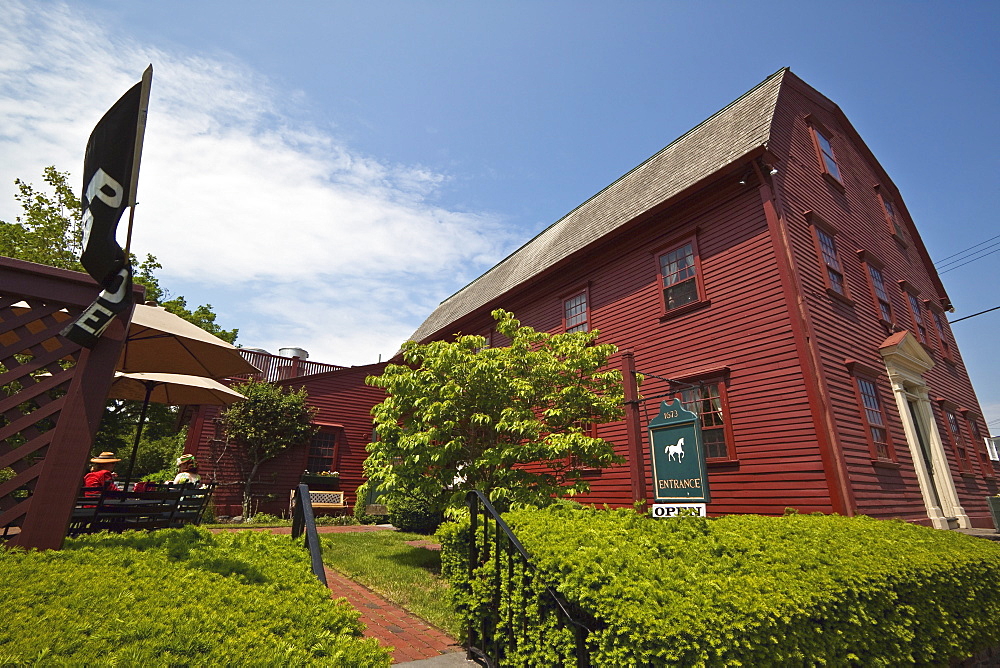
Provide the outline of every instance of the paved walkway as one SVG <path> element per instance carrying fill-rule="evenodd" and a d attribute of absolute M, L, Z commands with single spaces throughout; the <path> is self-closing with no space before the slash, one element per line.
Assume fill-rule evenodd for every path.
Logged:
<path fill-rule="evenodd" d="M 424 621 L 393 604 L 369 589 L 351 580 L 330 568 L 325 568 L 327 580 L 333 598 L 344 597 L 355 608 L 361 612 L 361 618 L 367 627 L 364 635 L 378 639 L 381 644 L 395 648 L 392 654 L 395 664 L 449 655 L 463 651 L 456 641 Z"/>
<path fill-rule="evenodd" d="M 361 621 L 366 625 L 365 636 L 377 638 L 382 645 L 394 648 L 392 654 L 394 665 L 414 663 L 414 668 L 432 668 L 436 666 L 453 666 L 466 665 L 465 652 L 454 639 L 364 586 L 325 566 L 326 579 L 333 598 L 344 598 L 361 613 Z M 389 525 L 354 525 L 350 526 L 317 526 L 318 533 L 344 533 L 395 530 Z M 251 529 L 279 534 L 291 534 L 291 527 Z M 432 541 L 411 541 L 416 546 L 432 549 L 438 546 Z M 242 527 L 231 529 L 213 529 L 213 531 L 242 531 L 249 527 Z"/>

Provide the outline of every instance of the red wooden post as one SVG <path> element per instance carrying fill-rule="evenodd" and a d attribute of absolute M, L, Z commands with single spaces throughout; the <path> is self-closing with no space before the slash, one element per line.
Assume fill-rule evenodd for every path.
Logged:
<path fill-rule="evenodd" d="M 622 354 L 622 367 L 628 447 L 628 455 L 632 498 L 634 502 L 645 500 L 646 496 L 644 457 L 640 416 L 638 386 L 635 370 L 634 352 L 625 350 Z"/>
<path fill-rule="evenodd" d="M 41 549 L 61 549 L 73 510 L 75 500 L 87 467 L 87 461 L 94 435 L 99 427 L 126 329 L 119 318 L 111 324 L 93 350 L 84 350 L 78 364 L 81 369 L 72 380 L 49 447 L 44 459 L 21 532 L 11 541 L 11 545 Z"/>
<path fill-rule="evenodd" d="M 0 439 L 17 447 L 0 452 L 0 469 L 13 469 L 14 477 L 0 484 L 0 527 L 15 533 L 5 544 L 38 549 L 58 549 L 62 544 L 85 469 L 93 436 L 98 427 L 128 322 L 125 317 L 113 322 L 92 350 L 83 350 L 58 334 L 65 324 L 92 301 L 100 288 L 85 274 L 0 257 L 0 370 L 0 385 L 21 386 L 17 393 L 0 397 L 0 413 L 7 419 L 0 431 Z M 134 300 L 142 298 L 143 288 L 135 286 Z"/>

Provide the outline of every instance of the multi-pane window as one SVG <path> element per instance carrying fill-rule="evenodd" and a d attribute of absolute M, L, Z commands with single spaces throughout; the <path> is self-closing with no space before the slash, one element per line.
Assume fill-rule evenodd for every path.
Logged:
<path fill-rule="evenodd" d="M 310 443 L 306 469 L 311 472 L 336 471 L 338 463 L 338 447 L 342 429 L 322 429 L 315 433 Z"/>
<path fill-rule="evenodd" d="M 720 392 L 720 384 L 714 383 L 702 383 L 699 387 L 681 391 L 681 403 L 688 410 L 699 415 L 701 422 L 702 437 L 707 459 L 729 459 L 730 455 L 726 437 L 726 427 L 722 396 Z"/>
<path fill-rule="evenodd" d="M 938 335 L 943 355 L 947 359 L 951 359 L 951 353 L 950 344 L 949 344 L 942 314 L 936 311 L 932 311 L 932 316 Z"/>
<path fill-rule="evenodd" d="M 868 428 L 869 434 L 876 458 L 887 460 L 891 459 L 889 442 L 885 419 L 876 383 L 864 378 L 858 377 L 856 379 Z"/>
<path fill-rule="evenodd" d="M 587 293 L 583 292 L 564 301 L 564 310 L 565 332 L 576 332 L 580 331 L 585 332 L 589 330 L 588 315 Z"/>
<path fill-rule="evenodd" d="M 813 130 L 823 167 L 828 174 L 839 181 L 841 180 L 841 174 L 829 139 L 821 131 L 814 127 Z"/>
<path fill-rule="evenodd" d="M 884 277 L 879 269 L 872 265 L 868 265 L 868 270 L 871 280 L 873 289 L 880 312 L 881 317 L 885 322 L 893 322 L 891 302 L 885 287 Z"/>
<path fill-rule="evenodd" d="M 665 307 L 668 311 L 699 300 L 699 290 L 697 280 L 697 270 L 695 249 L 693 242 L 688 242 L 659 256 L 662 285 Z"/>
<path fill-rule="evenodd" d="M 927 330 L 922 315 L 922 308 L 918 297 L 908 291 L 907 295 L 910 308 L 916 330 L 918 340 L 922 343 L 928 343 Z"/>
<path fill-rule="evenodd" d="M 963 436 L 960 423 L 955 413 L 949 410 L 944 411 L 953 447 L 959 462 L 960 468 L 967 469 L 969 464 L 967 445 Z"/>
<path fill-rule="evenodd" d="M 967 419 L 970 431 L 974 441 L 974 447 L 979 454 L 984 474 L 994 475 L 993 465 L 991 461 L 992 457 L 988 447 L 987 448 L 988 440 L 984 439 L 978 425 L 978 421 L 972 416 L 968 416 Z"/>
<path fill-rule="evenodd" d="M 901 223 L 895 205 L 890 199 L 880 195 L 883 211 L 891 233 L 899 239 L 904 239 Z"/>
<path fill-rule="evenodd" d="M 846 296 L 843 271 L 841 264 L 838 257 L 836 243 L 834 237 L 824 229 L 817 227 L 815 229 L 819 243 L 821 254 L 826 267 L 830 288 L 840 295 Z"/>

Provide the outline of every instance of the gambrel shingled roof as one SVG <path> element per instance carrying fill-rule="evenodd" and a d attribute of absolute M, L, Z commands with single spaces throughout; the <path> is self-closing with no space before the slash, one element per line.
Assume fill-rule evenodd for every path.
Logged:
<path fill-rule="evenodd" d="M 416 341 L 428 339 L 453 322 L 495 299 L 668 199 L 682 192 L 719 170 L 768 143 L 779 90 L 789 69 L 783 68 L 601 191 L 553 224 L 477 279 L 441 303 L 409 339 Z"/>

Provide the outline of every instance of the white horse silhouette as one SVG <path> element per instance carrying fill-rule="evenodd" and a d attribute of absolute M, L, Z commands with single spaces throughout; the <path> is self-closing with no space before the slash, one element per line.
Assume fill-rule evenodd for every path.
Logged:
<path fill-rule="evenodd" d="M 667 454 L 668 461 L 674 460 L 673 459 L 676 454 L 678 463 L 682 462 L 685 454 L 683 449 L 684 443 L 684 439 L 682 436 L 675 445 L 667 445 L 665 449 L 665 454 Z"/>

